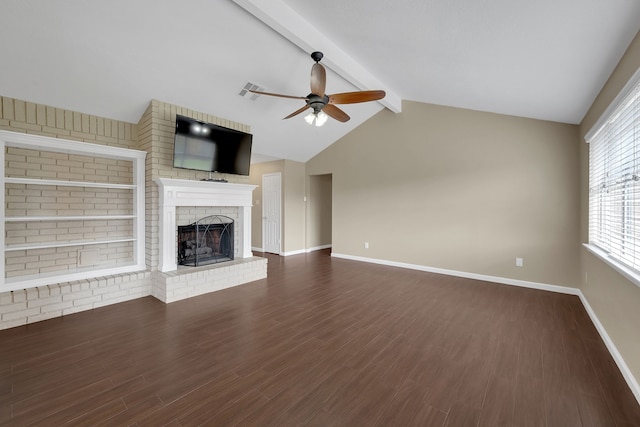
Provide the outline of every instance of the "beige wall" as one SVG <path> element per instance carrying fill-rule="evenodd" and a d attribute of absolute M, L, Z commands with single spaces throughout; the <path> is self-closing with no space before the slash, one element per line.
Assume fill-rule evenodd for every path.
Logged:
<path fill-rule="evenodd" d="M 304 200 L 305 194 L 305 164 L 289 160 L 284 160 L 285 171 L 283 178 L 283 185 L 284 189 L 283 198 L 284 213 L 283 218 L 283 240 L 284 244 L 282 249 L 285 254 L 299 252 L 305 250 L 305 239 L 306 233 L 305 229 L 306 213 L 306 209 Z"/>
<path fill-rule="evenodd" d="M 281 229 L 282 245 L 281 249 L 284 254 L 305 250 L 305 217 L 306 213 L 304 200 L 305 192 L 305 164 L 288 160 L 280 160 L 269 162 L 252 164 L 250 173 L 249 182 L 254 185 L 262 186 L 262 175 L 269 173 L 281 172 L 282 196 L 281 216 L 282 220 Z M 254 204 L 252 212 L 252 247 L 263 250 L 262 237 L 262 188 L 256 188 L 253 195 Z"/>
<path fill-rule="evenodd" d="M 307 163 L 307 175 L 332 173 L 333 177 L 332 252 L 344 254 L 562 286 L 578 287 L 579 206 L 578 135 L 577 126 L 404 101 L 402 114 L 397 114 L 384 110 L 315 157 Z M 524 257 L 524 267 L 515 267 L 515 257 Z M 369 249 L 364 249 L 364 242 L 369 242 Z"/>
<path fill-rule="evenodd" d="M 307 248 L 325 247 L 331 245 L 332 215 L 332 175 L 327 174 L 321 175 L 313 175 L 309 176 L 309 189 L 307 193 L 308 228 L 307 229 Z"/>
<path fill-rule="evenodd" d="M 640 288 L 624 278 L 584 248 L 580 248 L 580 266 L 581 288 L 590 305 L 629 367 L 636 379 L 640 379 Z M 588 242 L 588 147 L 583 138 L 631 77 L 640 67 L 640 33 L 635 38 L 617 67 L 591 107 L 580 126 L 581 196 L 581 242 Z"/>

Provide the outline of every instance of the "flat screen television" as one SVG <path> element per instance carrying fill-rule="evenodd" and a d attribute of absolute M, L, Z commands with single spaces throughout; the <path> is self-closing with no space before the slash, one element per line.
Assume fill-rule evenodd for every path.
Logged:
<path fill-rule="evenodd" d="M 179 168 L 227 174 L 249 175 L 252 141 L 252 135 L 247 133 L 196 120 L 185 116 L 177 115 L 174 143 L 173 167 Z"/>

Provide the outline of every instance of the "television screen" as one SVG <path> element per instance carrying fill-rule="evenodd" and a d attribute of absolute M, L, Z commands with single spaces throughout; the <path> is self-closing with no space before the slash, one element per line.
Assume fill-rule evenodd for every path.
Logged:
<path fill-rule="evenodd" d="M 252 140 L 252 135 L 247 133 L 195 120 L 181 115 L 176 115 L 176 127 L 174 143 L 174 157 L 173 166 L 179 168 L 230 174 L 249 175 Z"/>

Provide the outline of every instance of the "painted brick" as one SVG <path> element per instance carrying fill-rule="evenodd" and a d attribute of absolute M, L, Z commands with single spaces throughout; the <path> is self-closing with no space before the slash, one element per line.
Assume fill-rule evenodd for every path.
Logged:
<path fill-rule="evenodd" d="M 94 303 L 94 308 L 97 308 L 114 304 L 127 301 L 139 298 L 136 296 L 134 296 L 127 294 L 119 296 L 108 299 L 107 299 Z"/>
<path fill-rule="evenodd" d="M 102 301 L 102 295 L 94 295 L 89 297 L 83 298 L 78 298 L 74 299 L 73 304 L 75 306 L 79 306 L 83 307 L 90 306 L 93 308 L 93 304 L 97 302 Z"/>
<path fill-rule="evenodd" d="M 17 291 L 12 291 L 13 302 L 16 303 L 22 302 L 26 302 L 26 292 L 23 290 L 15 290 Z"/>
<path fill-rule="evenodd" d="M 28 102 L 26 104 L 26 122 L 32 124 L 36 124 L 36 104 Z"/>
<path fill-rule="evenodd" d="M 31 308 L 40 307 L 48 305 L 58 304 L 58 303 L 62 302 L 62 295 L 54 295 L 56 296 L 51 296 L 44 298 L 36 298 L 32 300 L 27 301 L 27 308 Z"/>
<path fill-rule="evenodd" d="M 30 316 L 40 313 L 40 307 L 28 309 L 3 313 L 2 314 L 2 322 L 14 320 L 19 319 L 27 318 Z"/>
<path fill-rule="evenodd" d="M 81 291 L 78 290 L 71 293 L 65 294 L 63 296 L 63 301 L 74 301 L 81 298 L 84 298 L 92 296 L 92 292 L 91 290 L 87 290 Z"/>
<path fill-rule="evenodd" d="M 48 285 L 50 295 L 52 296 L 55 295 L 60 295 L 61 293 L 60 286 L 56 284 L 52 285 Z"/>
<path fill-rule="evenodd" d="M 40 125 L 46 125 L 46 108 L 44 105 L 38 104 L 36 106 L 36 123 Z"/>
<path fill-rule="evenodd" d="M 75 306 L 68 308 L 63 309 L 62 312 L 63 316 L 72 314 L 84 311 L 93 309 L 92 303 L 84 306 Z"/>
<path fill-rule="evenodd" d="M 50 319 L 62 316 L 62 312 L 63 311 L 60 310 L 56 311 L 48 312 L 44 313 L 40 313 L 30 316 L 27 317 L 27 323 L 33 323 Z"/>
<path fill-rule="evenodd" d="M 27 309 L 27 305 L 26 301 L 22 301 L 24 302 L 10 303 L 12 304 L 2 305 L 0 307 L 0 315 L 3 315 L 7 313 L 21 312 Z"/>
<path fill-rule="evenodd" d="M 1 328 L 3 329 L 7 329 L 20 326 L 26 325 L 28 320 L 26 316 L 24 316 L 24 317 L 11 320 L 6 320 L 2 319 L 1 324 Z"/>
<path fill-rule="evenodd" d="M 0 293 L 0 307 L 5 305 L 12 304 L 13 302 L 13 300 L 11 292 L 3 292 L 5 293 Z"/>
<path fill-rule="evenodd" d="M 7 119 L 12 120 L 15 118 L 14 111 L 14 100 L 11 98 L 6 97 L 2 97 L 2 106 L 3 118 Z"/>
<path fill-rule="evenodd" d="M 68 308 L 73 307 L 73 301 L 64 301 L 62 302 L 53 304 L 45 305 L 40 307 L 40 311 L 43 313 L 54 312 L 58 312 L 62 313 L 63 310 Z"/>

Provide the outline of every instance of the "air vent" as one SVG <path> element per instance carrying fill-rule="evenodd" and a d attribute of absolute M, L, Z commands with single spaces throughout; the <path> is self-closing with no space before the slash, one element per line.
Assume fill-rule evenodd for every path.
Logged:
<path fill-rule="evenodd" d="M 249 82 L 247 82 L 244 86 L 239 93 L 240 96 L 249 98 L 250 100 L 255 101 L 260 95 L 250 92 L 250 90 L 254 90 L 263 91 L 264 89 L 253 83 Z"/>

